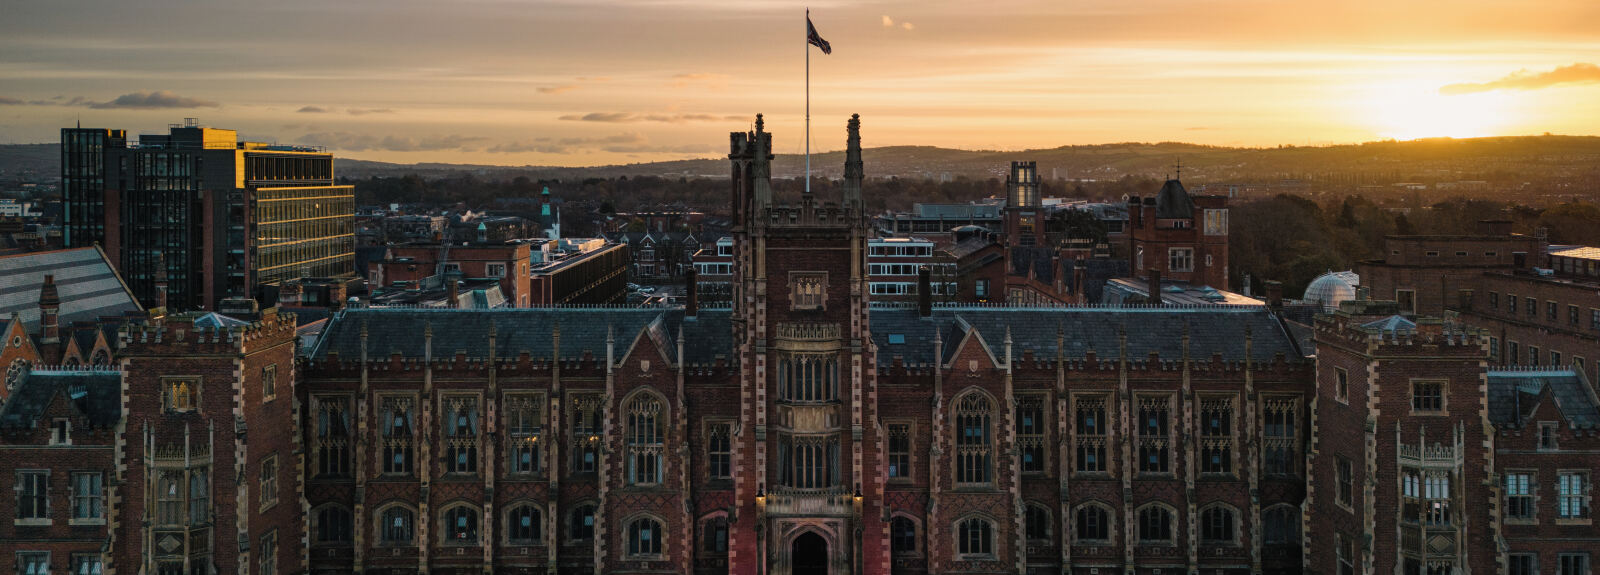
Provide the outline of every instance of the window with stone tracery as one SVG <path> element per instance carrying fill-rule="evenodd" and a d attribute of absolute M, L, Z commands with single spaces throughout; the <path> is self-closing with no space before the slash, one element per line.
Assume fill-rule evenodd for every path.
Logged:
<path fill-rule="evenodd" d="M 1020 470 L 1025 473 L 1041 473 L 1046 471 L 1047 463 L 1045 410 L 1044 397 L 1037 395 L 1027 395 L 1018 397 L 1016 408 L 1017 441 L 1020 454 Z"/>
<path fill-rule="evenodd" d="M 1082 473 L 1103 473 L 1108 471 L 1106 456 L 1107 452 L 1108 428 L 1106 401 L 1105 397 L 1087 397 L 1076 399 L 1076 423 L 1074 427 L 1076 444 L 1075 471 Z"/>
<path fill-rule="evenodd" d="M 515 474 L 536 474 L 543 470 L 540 444 L 543 418 L 542 413 L 543 397 L 536 394 L 508 394 L 505 400 L 506 433 L 507 433 L 508 472 Z"/>
<path fill-rule="evenodd" d="M 804 436 L 784 436 L 779 440 L 780 483 L 790 487 L 811 489 L 835 486 L 838 482 L 840 447 L 838 437 L 831 435 L 806 435 Z"/>
<path fill-rule="evenodd" d="M 382 469 L 384 474 L 412 474 L 414 465 L 414 413 L 414 402 L 412 397 L 390 396 L 381 399 L 381 417 L 380 423 L 382 450 Z"/>
<path fill-rule="evenodd" d="M 350 452 L 351 448 L 349 399 L 345 397 L 331 396 L 319 396 L 314 398 L 316 414 L 316 437 L 312 445 L 317 474 L 323 476 L 344 476 L 350 473 Z"/>
<path fill-rule="evenodd" d="M 572 403 L 571 443 L 573 447 L 572 473 L 593 473 L 597 471 L 600 442 L 602 435 L 601 422 L 603 414 L 603 405 L 599 394 L 580 394 L 574 396 Z"/>
<path fill-rule="evenodd" d="M 642 393 L 627 404 L 627 483 L 634 485 L 662 483 L 663 472 L 664 434 L 662 420 L 665 416 L 662 403 L 653 395 Z"/>
<path fill-rule="evenodd" d="M 1451 478 L 1449 473 L 1445 471 L 1430 471 L 1424 472 L 1424 494 L 1425 518 L 1426 524 L 1436 526 L 1443 526 L 1452 524 L 1451 495 Z"/>
<path fill-rule="evenodd" d="M 1297 400 L 1285 398 L 1265 400 L 1263 407 L 1263 448 L 1264 472 L 1269 475 L 1298 475 L 1298 446 L 1296 440 L 1296 426 Z"/>
<path fill-rule="evenodd" d="M 784 354 L 778 359 L 777 372 L 779 396 L 781 400 L 793 402 L 825 402 L 835 400 L 838 396 L 838 365 L 837 356 L 833 354 Z"/>
<path fill-rule="evenodd" d="M 477 398 L 472 396 L 447 396 L 442 400 L 444 417 L 441 422 L 445 451 L 445 472 L 450 473 L 476 473 L 478 466 L 478 419 Z"/>
<path fill-rule="evenodd" d="M 957 484 L 984 485 L 991 483 L 993 440 L 991 426 L 993 407 L 989 399 L 981 393 L 973 392 L 962 397 L 955 403 L 956 457 L 955 471 Z"/>
<path fill-rule="evenodd" d="M 1201 406 L 1201 473 L 1228 474 L 1233 472 L 1234 437 L 1233 432 L 1233 402 L 1231 398 L 1202 399 Z"/>
<path fill-rule="evenodd" d="M 827 282 L 826 273 L 816 272 L 790 273 L 790 291 L 791 309 L 798 310 L 824 309 L 827 295 Z"/>
<path fill-rule="evenodd" d="M 1170 412 L 1169 397 L 1150 397 L 1139 398 L 1138 443 L 1140 473 L 1170 473 Z"/>

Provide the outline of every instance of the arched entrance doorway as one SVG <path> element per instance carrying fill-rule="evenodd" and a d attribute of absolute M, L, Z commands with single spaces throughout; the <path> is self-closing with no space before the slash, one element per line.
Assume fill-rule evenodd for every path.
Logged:
<path fill-rule="evenodd" d="M 828 569 L 831 558 L 827 548 L 827 542 L 823 537 L 814 532 L 807 532 L 795 538 L 791 548 L 791 575 L 828 575 Z"/>

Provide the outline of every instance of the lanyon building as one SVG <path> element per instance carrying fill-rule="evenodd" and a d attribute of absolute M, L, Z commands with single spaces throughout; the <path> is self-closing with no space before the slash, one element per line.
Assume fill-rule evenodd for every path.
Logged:
<path fill-rule="evenodd" d="M 327 277 L 354 272 L 353 187 L 334 185 L 333 156 L 316 148 L 238 141 L 235 131 L 203 127 L 192 119 L 171 126 L 169 135 L 141 135 L 137 143 L 129 143 L 123 130 L 69 128 L 62 131 L 64 209 L 69 248 L 101 244 L 140 301 L 151 307 L 157 301 L 158 272 L 165 272 L 167 305 L 176 310 L 215 309 L 220 300 L 231 297 L 257 298 L 260 285 L 298 277 Z"/>
<path fill-rule="evenodd" d="M 1072 573 L 1082 575 L 1314 573 L 1332 575 L 1586 574 L 1599 543 L 1589 510 L 1600 409 L 1582 372 L 1556 368 L 1491 369 L 1486 334 L 1445 321 L 1403 315 L 1395 302 L 1350 301 L 1306 332 L 1283 321 L 1274 306 L 935 307 L 924 271 L 915 302 L 873 302 L 869 286 L 871 221 L 863 212 L 858 120 L 850 120 L 842 198 L 776 198 L 770 183 L 771 139 L 758 115 L 753 131 L 731 134 L 732 305 L 703 309 L 693 296 L 676 308 L 345 309 L 296 360 L 293 320 L 270 309 L 248 322 L 193 312 L 130 322 L 117 330 L 114 368 L 22 371 L 0 414 L 0 478 L 14 477 L 16 498 L 1 500 L 0 554 L 12 553 L 22 567 L 156 574 L 579 574 L 642 573 L 784 575 Z"/>

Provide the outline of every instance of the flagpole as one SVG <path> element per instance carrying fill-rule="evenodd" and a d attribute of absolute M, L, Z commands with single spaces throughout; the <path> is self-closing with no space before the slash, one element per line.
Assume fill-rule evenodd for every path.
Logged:
<path fill-rule="evenodd" d="M 805 122 L 806 162 L 805 185 L 804 190 L 806 194 L 810 194 L 810 189 L 811 163 L 809 141 L 810 132 L 809 127 L 810 114 L 809 113 L 809 74 L 810 32 L 809 11 L 807 7 L 806 14 L 806 40 L 805 44 L 806 58 L 805 64 L 806 68 L 805 75 L 806 80 L 805 95 L 806 99 L 805 110 Z"/>

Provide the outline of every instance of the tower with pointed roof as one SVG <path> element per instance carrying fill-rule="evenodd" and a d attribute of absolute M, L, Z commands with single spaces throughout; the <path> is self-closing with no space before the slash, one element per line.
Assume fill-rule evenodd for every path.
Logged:
<path fill-rule="evenodd" d="M 1130 264 L 1134 275 L 1157 277 L 1161 280 L 1227 290 L 1229 277 L 1228 256 L 1229 220 L 1226 196 L 1195 196 L 1190 194 L 1179 179 L 1166 180 L 1153 197 L 1129 196 L 1127 203 L 1129 213 L 1127 230 Z"/>

